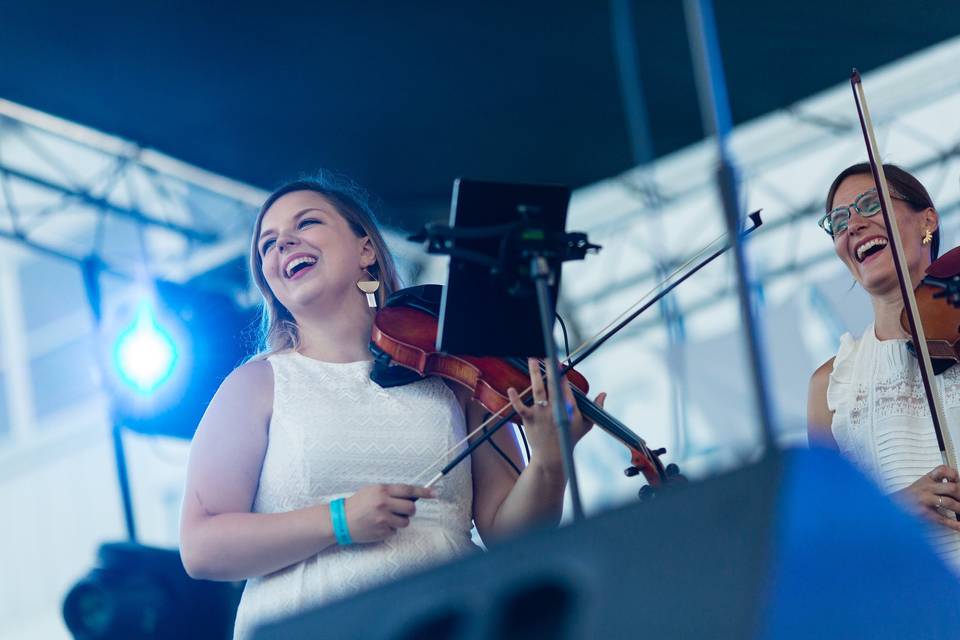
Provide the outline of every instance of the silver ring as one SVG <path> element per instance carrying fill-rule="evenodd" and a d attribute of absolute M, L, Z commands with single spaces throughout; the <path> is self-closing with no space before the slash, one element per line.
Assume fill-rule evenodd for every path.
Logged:
<path fill-rule="evenodd" d="M 938 508 L 942 508 L 942 496 L 939 496 L 938 494 Z"/>
<path fill-rule="evenodd" d="M 537 402 L 536 400 L 536 405 L 541 407 L 545 407 L 549 404 L 547 400 L 538 400 Z"/>

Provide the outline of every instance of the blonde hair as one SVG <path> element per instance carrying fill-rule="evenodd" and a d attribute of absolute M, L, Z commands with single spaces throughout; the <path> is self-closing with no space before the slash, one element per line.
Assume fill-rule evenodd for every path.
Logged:
<path fill-rule="evenodd" d="M 297 349 L 300 341 L 299 329 L 293 316 L 276 298 L 263 275 L 262 268 L 262 258 L 259 252 L 257 240 L 261 231 L 263 217 L 272 205 L 285 194 L 300 191 L 310 191 L 318 193 L 328 200 L 345 220 L 358 238 L 369 237 L 376 256 L 376 262 L 368 268 L 369 273 L 381 283 L 377 293 L 378 303 L 382 308 L 388 296 L 401 287 L 399 276 L 394 260 L 379 229 L 367 195 L 360 187 L 343 179 L 324 175 L 320 177 L 296 180 L 285 184 L 270 194 L 261 207 L 254 224 L 250 253 L 250 269 L 253 280 L 262 295 L 259 336 L 256 359 L 261 359 L 278 352 Z"/>

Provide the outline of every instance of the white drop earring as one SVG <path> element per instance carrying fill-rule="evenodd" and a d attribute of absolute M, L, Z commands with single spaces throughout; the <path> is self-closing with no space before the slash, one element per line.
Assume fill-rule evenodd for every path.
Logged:
<path fill-rule="evenodd" d="M 370 280 L 358 280 L 356 284 L 360 291 L 366 294 L 367 303 L 370 308 L 377 308 L 378 306 L 375 294 L 378 290 L 380 286 L 380 281 L 375 278 L 367 269 L 365 271 Z"/>

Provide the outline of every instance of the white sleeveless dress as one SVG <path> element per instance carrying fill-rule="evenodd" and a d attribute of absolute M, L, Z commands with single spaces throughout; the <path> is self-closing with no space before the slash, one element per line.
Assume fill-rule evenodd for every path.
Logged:
<path fill-rule="evenodd" d="M 942 463 L 916 358 L 907 352 L 907 340 L 877 340 L 872 322 L 858 340 L 847 334 L 843 335 L 829 380 L 827 394 L 828 407 L 834 412 L 831 430 L 840 450 L 875 481 L 887 494 L 901 490 Z M 955 451 L 960 439 L 960 364 L 936 377 Z M 960 533 L 936 526 L 930 530 L 931 541 L 955 572 L 960 572 Z"/>
<path fill-rule="evenodd" d="M 375 483 L 425 483 L 436 471 L 416 479 L 466 435 L 463 408 L 445 383 L 435 378 L 389 389 L 381 388 L 369 379 L 372 362 L 325 363 L 291 351 L 269 357 L 274 376 L 274 397 L 268 444 L 252 511 L 260 513 L 287 512 L 350 495 L 364 485 Z M 435 485 L 438 499 L 417 501 L 417 511 L 409 526 L 383 542 L 330 547 L 301 562 L 271 574 L 248 580 L 238 608 L 234 638 L 248 638 L 255 625 L 348 595 L 432 565 L 477 547 L 471 542 L 472 512 L 472 484 L 470 463 L 467 459 Z"/>

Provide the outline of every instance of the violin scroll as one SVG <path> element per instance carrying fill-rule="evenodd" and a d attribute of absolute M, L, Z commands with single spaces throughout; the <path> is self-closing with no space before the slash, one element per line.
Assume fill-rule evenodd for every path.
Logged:
<path fill-rule="evenodd" d="M 642 458 L 638 467 L 637 460 L 631 460 L 634 464 L 624 470 L 626 476 L 633 477 L 644 471 L 648 484 L 639 489 L 638 496 L 642 502 L 655 498 L 658 490 L 667 485 L 687 482 L 687 478 L 681 474 L 678 465 L 674 463 L 670 463 L 664 467 L 660 464 L 660 456 L 666 454 L 666 448 L 660 448 L 648 452 L 657 462 L 658 467 L 661 471 L 654 469 L 643 470 L 644 463 Z"/>

